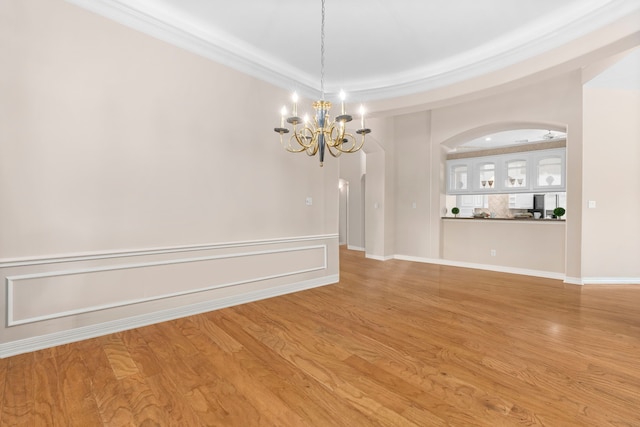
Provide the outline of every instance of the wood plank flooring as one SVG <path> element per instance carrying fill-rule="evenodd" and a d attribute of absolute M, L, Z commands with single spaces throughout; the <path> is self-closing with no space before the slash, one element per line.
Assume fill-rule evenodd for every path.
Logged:
<path fill-rule="evenodd" d="M 553 280 L 393 260 L 385 262 L 365 259 L 362 253 L 341 249 L 341 283 L 329 286 L 0 360 L 0 425 L 5 426 L 513 426 L 640 426 L 640 286 L 572 286 Z"/>

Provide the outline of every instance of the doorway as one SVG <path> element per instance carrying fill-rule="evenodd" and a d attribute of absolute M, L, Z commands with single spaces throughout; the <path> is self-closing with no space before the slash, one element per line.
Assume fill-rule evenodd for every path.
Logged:
<path fill-rule="evenodd" d="M 339 245 L 349 245 L 348 239 L 349 215 L 349 182 L 343 179 L 339 179 Z"/>

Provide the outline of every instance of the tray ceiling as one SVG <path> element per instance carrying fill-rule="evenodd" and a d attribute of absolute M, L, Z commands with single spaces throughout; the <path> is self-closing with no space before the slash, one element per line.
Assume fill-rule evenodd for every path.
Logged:
<path fill-rule="evenodd" d="M 328 93 L 337 93 L 342 87 L 360 100 L 388 98 L 432 89 L 484 74 L 535 56 L 597 29 L 640 8 L 638 0 L 480 0 L 433 1 L 405 0 L 326 0 L 326 45 L 325 88 Z M 214 0 L 68 0 L 73 3 L 279 86 L 306 94 L 317 94 L 320 84 L 320 0 L 238 0 L 233 2 Z"/>

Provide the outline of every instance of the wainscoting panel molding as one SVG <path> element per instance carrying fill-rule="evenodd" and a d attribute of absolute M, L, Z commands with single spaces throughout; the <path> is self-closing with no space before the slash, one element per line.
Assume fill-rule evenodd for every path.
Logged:
<path fill-rule="evenodd" d="M 28 259 L 0 260 L 0 279 L 4 282 L 5 292 L 2 296 L 5 322 L 3 337 L 0 341 L 0 358 L 20 351 L 22 341 L 28 350 L 47 347 L 46 342 L 70 342 L 100 333 L 114 332 L 110 325 L 122 330 L 122 325 L 147 324 L 178 317 L 178 313 L 192 313 L 245 302 L 338 282 L 338 235 L 305 237 L 140 250 Z"/>
<path fill-rule="evenodd" d="M 154 262 L 117 264 L 108 266 L 70 270 L 63 270 L 7 277 L 7 292 L 8 326 L 12 326 L 54 318 L 138 303 L 241 284 L 325 269 L 327 265 L 326 245 L 311 246 L 209 256 L 193 258 L 181 258 Z M 198 284 L 191 281 L 187 290 L 182 283 L 185 277 L 193 274 L 195 269 L 201 270 Z M 249 262 L 252 266 L 251 271 L 244 268 Z M 130 286 L 135 282 L 139 286 Z"/>

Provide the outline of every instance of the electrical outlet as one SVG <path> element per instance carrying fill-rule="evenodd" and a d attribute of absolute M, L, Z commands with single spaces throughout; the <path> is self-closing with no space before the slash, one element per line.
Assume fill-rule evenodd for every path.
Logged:
<path fill-rule="evenodd" d="M 492 256 L 496 256 L 496 251 L 495 249 L 491 249 L 490 251 L 490 255 Z"/>

